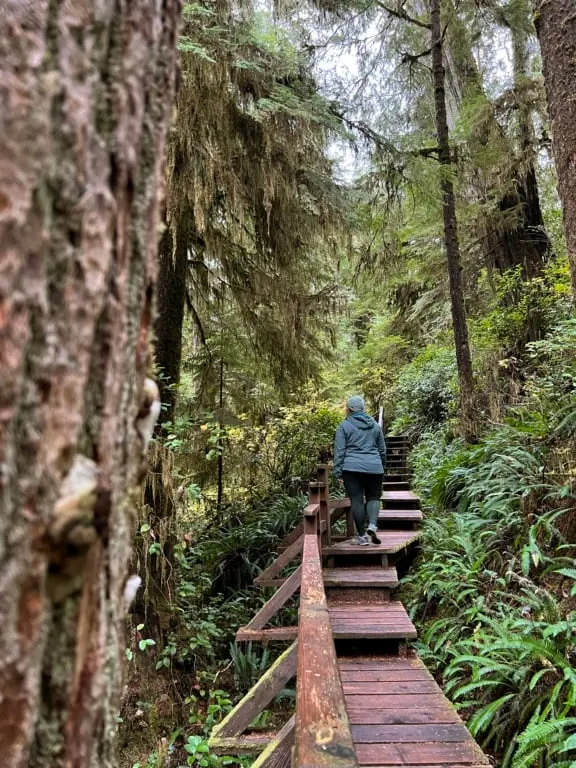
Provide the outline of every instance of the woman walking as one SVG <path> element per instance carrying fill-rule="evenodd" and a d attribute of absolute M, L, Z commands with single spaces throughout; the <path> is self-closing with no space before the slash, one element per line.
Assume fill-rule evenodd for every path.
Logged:
<path fill-rule="evenodd" d="M 346 409 L 346 419 L 340 423 L 336 432 L 334 454 L 334 476 L 342 479 L 351 503 L 354 520 L 358 535 L 354 542 L 361 545 L 380 544 L 377 531 L 386 454 L 386 447 L 382 430 L 375 420 L 364 411 L 365 407 L 363 397 L 353 396 L 348 399 Z M 366 515 L 368 519 L 368 526 L 366 529 Z"/>

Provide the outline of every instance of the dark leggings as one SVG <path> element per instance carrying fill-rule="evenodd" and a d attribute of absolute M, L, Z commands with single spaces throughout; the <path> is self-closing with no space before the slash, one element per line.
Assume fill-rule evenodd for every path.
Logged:
<path fill-rule="evenodd" d="M 343 471 L 342 476 L 345 488 L 350 499 L 355 524 L 359 537 L 365 533 L 367 515 L 370 528 L 377 529 L 378 516 L 380 508 L 380 501 L 382 490 L 383 474 L 372 474 L 359 472 Z"/>

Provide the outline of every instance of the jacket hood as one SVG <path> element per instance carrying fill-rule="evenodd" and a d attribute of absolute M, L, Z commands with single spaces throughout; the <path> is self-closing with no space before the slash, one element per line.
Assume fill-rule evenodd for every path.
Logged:
<path fill-rule="evenodd" d="M 372 429 L 376 424 L 375 420 L 370 416 L 364 412 L 357 413 L 352 413 L 346 418 L 358 429 L 365 430 Z"/>

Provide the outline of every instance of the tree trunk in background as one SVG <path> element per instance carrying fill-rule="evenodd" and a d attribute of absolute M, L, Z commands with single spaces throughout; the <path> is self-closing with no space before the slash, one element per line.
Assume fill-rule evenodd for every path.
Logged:
<path fill-rule="evenodd" d="M 162 410 L 155 430 L 160 439 L 154 445 L 149 457 L 150 464 L 144 490 L 144 502 L 141 512 L 141 522 L 150 525 L 155 542 L 161 545 L 162 553 L 149 553 L 150 539 L 146 536 L 138 540 L 136 557 L 144 566 L 146 581 L 133 610 L 146 626 L 147 635 L 163 643 L 170 625 L 174 582 L 174 548 L 177 541 L 176 528 L 176 504 L 172 476 L 173 457 L 171 450 L 164 445 L 161 438 L 173 431 L 181 366 L 189 247 L 188 232 L 182 224 L 168 221 L 165 214 L 165 228 L 159 243 L 159 265 L 157 295 L 157 312 L 154 324 L 154 357 L 160 373 L 158 380 Z M 167 196 L 172 192 L 168 187 Z"/>
<path fill-rule="evenodd" d="M 159 382 L 160 391 L 163 408 L 160 423 L 174 420 L 176 397 L 174 386 L 179 383 L 182 352 L 182 341 L 186 296 L 186 279 L 188 255 L 188 243 L 184 233 L 180 232 L 175 237 L 169 224 L 163 234 L 159 248 L 159 266 L 157 300 L 157 315 L 154 327 L 156 339 L 155 348 L 155 361 L 160 370 L 161 376 Z"/>
<path fill-rule="evenodd" d="M 553 137 L 553 146 L 559 183 L 559 191 L 564 213 L 564 221 L 573 292 L 576 298 L 576 90 L 576 8 L 573 0 L 534 0 L 534 19 L 541 46 L 543 65 Z"/>
<path fill-rule="evenodd" d="M 2 768 L 107 768 L 115 765 L 116 718 L 122 686 L 124 599 L 135 519 L 135 505 L 144 447 L 138 419 L 143 382 L 149 363 L 149 340 L 156 266 L 158 191 L 162 184 L 165 135 L 171 113 L 179 0 L 126 2 L 86 0 L 82 3 L 0 0 L 0 606 L 3 625 L 0 643 L 0 753 Z M 64 490 L 62 481 L 82 457 L 97 477 L 95 495 L 84 481 Z"/>
<path fill-rule="evenodd" d="M 525 279 L 539 274 L 550 255 L 550 243 L 543 221 L 535 170 L 536 160 L 535 142 L 530 111 L 523 106 L 519 110 L 517 147 L 506 135 L 498 123 L 485 91 L 483 80 L 472 51 L 468 30 L 450 0 L 447 6 L 450 14 L 450 21 L 443 46 L 447 67 L 446 80 L 450 87 L 447 93 L 452 113 L 458 115 L 466 100 L 484 99 L 487 107 L 483 118 L 484 124 L 473 138 L 481 148 L 496 142 L 502 145 L 501 151 L 507 156 L 507 162 L 521 154 L 511 165 L 511 174 L 506 192 L 498 198 L 497 191 L 492 192 L 499 212 L 486 219 L 484 245 L 485 263 L 502 272 L 520 265 Z M 506 24 L 512 37 L 514 60 L 514 87 L 518 88 L 529 73 L 527 57 L 528 43 L 526 27 Z M 494 181 L 489 177 L 479 182 L 481 188 L 494 188 Z M 499 17 L 498 22 L 504 26 L 505 20 Z M 511 219 L 504 225 L 501 219 Z"/>
<path fill-rule="evenodd" d="M 449 278 L 454 336 L 459 379 L 463 429 L 467 438 L 473 438 L 476 432 L 473 372 L 469 345 L 466 313 L 462 280 L 462 270 L 458 234 L 455 197 L 452 179 L 452 166 L 446 105 L 442 34 L 440 8 L 440 0 L 430 0 L 430 19 L 432 54 L 432 70 L 434 89 L 435 112 L 440 163 L 442 167 L 442 178 L 443 210 L 445 241 Z"/>

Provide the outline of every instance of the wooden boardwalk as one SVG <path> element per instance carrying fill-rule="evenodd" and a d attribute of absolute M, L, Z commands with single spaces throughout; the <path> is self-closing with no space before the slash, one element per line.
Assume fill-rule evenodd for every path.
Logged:
<path fill-rule="evenodd" d="M 276 561 L 255 582 L 278 589 L 247 626 L 238 630 L 237 641 L 292 642 L 253 689 L 214 730 L 210 742 L 213 750 L 255 753 L 254 768 L 343 768 L 403 766 L 407 768 L 480 768 L 490 764 L 426 668 L 409 647 L 418 634 L 402 603 L 392 598 L 392 591 L 399 585 L 398 570 L 407 567 L 420 537 L 419 525 L 423 517 L 418 497 L 410 491 L 407 464 L 408 445 L 403 438 L 389 438 L 387 468 L 379 520 L 380 545 L 360 546 L 349 541 L 353 531 L 349 501 L 328 499 L 327 467 L 320 470 L 318 483 L 313 484 L 303 522 L 286 538 Z M 250 731 L 249 725 L 295 674 L 297 686 L 296 713 L 279 732 L 268 734 Z M 299 626 L 268 626 L 300 591 Z M 343 517 L 346 522 L 346 537 L 331 532 Z M 285 576 L 293 561 L 301 558 L 301 565 Z"/>

